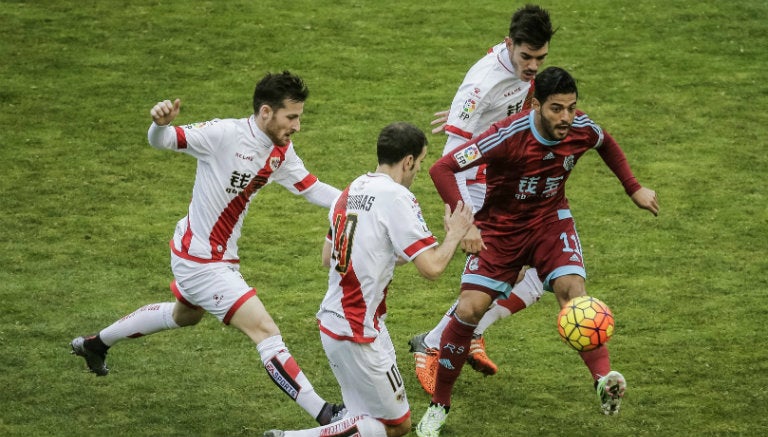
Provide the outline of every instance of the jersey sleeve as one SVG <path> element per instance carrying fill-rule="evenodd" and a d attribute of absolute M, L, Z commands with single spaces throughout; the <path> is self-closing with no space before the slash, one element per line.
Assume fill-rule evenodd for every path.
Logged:
<path fill-rule="evenodd" d="M 479 125 L 482 119 L 483 112 L 488 105 L 489 95 L 490 90 L 484 90 L 481 83 L 477 83 L 474 81 L 469 81 L 465 80 L 460 86 L 455 96 L 450 109 L 447 122 L 445 128 L 447 134 L 456 136 L 462 138 L 466 141 L 472 138 L 474 133 L 480 129 Z"/>
<path fill-rule="evenodd" d="M 482 164 L 486 164 L 493 155 L 504 153 L 503 140 L 496 136 L 500 123 L 508 123 L 507 119 L 501 122 L 493 124 L 490 128 L 470 141 L 459 146 L 445 154 L 430 167 L 429 172 L 437 190 L 444 202 L 454 208 L 459 200 L 463 200 L 462 192 L 456 174 L 469 171 Z M 486 152 L 481 152 L 481 147 L 485 148 Z"/>
<path fill-rule="evenodd" d="M 400 258 L 410 261 L 424 251 L 438 244 L 437 240 L 430 231 L 423 217 L 422 211 L 418 202 L 411 192 L 406 192 L 394 198 L 392 207 L 387 209 L 388 215 L 386 226 L 395 250 Z"/>
<path fill-rule="evenodd" d="M 179 126 L 171 126 L 176 138 L 166 137 L 166 142 L 159 147 L 153 144 L 153 146 L 160 148 L 164 148 L 189 154 L 201 160 L 205 160 L 208 157 L 214 155 L 217 149 L 228 142 L 227 138 L 228 122 L 218 119 Z M 167 138 L 171 138 L 170 142 Z"/>
<path fill-rule="evenodd" d="M 603 138 L 602 143 L 597 150 L 602 159 L 620 181 L 626 193 L 630 196 L 640 189 L 641 186 L 634 175 L 630 167 L 623 151 L 615 140 L 607 132 L 603 132 Z"/>
<path fill-rule="evenodd" d="M 302 194 L 318 182 L 318 178 L 306 169 L 302 160 L 296 153 L 292 143 L 285 152 L 285 159 L 281 166 L 273 175 L 273 180 L 283 186 L 294 194 Z"/>

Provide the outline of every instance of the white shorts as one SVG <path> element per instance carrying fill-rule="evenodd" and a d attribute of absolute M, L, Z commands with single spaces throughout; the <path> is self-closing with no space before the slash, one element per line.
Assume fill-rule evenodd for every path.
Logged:
<path fill-rule="evenodd" d="M 171 284 L 171 289 L 179 301 L 193 308 L 202 308 L 219 319 L 227 325 L 234 314 L 245 301 L 256 295 L 256 291 L 246 283 L 239 271 L 239 264 L 222 262 L 204 263 L 199 263 L 179 257 L 171 253 L 171 267 L 175 279 Z"/>
<path fill-rule="evenodd" d="M 371 343 L 356 343 L 344 340 L 337 340 L 321 332 L 321 340 L 332 370 L 341 388 L 343 400 L 349 415 L 368 415 L 388 425 L 397 425 L 410 418 L 410 409 L 403 381 L 396 364 L 395 350 L 387 330 L 385 326 L 375 341 Z"/>

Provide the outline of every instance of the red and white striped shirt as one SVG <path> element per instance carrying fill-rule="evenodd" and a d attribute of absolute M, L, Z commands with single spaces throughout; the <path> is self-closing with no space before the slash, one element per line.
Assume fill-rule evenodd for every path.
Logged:
<path fill-rule="evenodd" d="M 510 58 L 510 53 L 504 41 L 489 49 L 486 55 L 475 63 L 466 74 L 453 99 L 445 128 L 448 137 L 443 150 L 444 155 L 489 128 L 493 123 L 529 108 L 533 93 L 533 81 L 527 82 L 520 80 Z M 471 203 L 476 212 L 484 203 L 486 178 L 484 165 L 462 171 L 458 177 L 460 187 L 465 203 Z M 482 184 L 476 188 L 471 186 L 476 184 Z"/>
<path fill-rule="evenodd" d="M 218 119 L 189 125 L 164 127 L 152 124 L 148 134 L 150 145 L 156 148 L 173 150 L 194 156 L 198 161 L 192 196 L 187 215 L 178 222 L 171 244 L 172 251 L 178 256 L 198 262 L 238 262 L 238 242 L 243 222 L 251 199 L 267 184 L 276 181 L 294 194 L 306 194 L 315 187 L 323 186 L 321 199 L 316 203 L 328 207 L 339 191 L 322 183 L 306 169 L 294 150 L 293 143 L 283 146 L 274 145 L 267 135 L 258 128 L 253 115 L 246 119 Z"/>
<path fill-rule="evenodd" d="M 429 230 L 423 217 L 421 209 L 415 197 L 407 188 L 381 173 L 369 173 L 359 177 L 346 188 L 335 202 L 329 214 L 331 226 L 328 240 L 333 244 L 328 289 L 317 315 L 321 331 L 335 339 L 366 343 L 374 341 L 379 332 L 380 322 L 386 314 L 386 302 L 387 288 L 393 276 L 397 258 L 410 261 L 424 251 L 438 244 L 437 240 Z"/>

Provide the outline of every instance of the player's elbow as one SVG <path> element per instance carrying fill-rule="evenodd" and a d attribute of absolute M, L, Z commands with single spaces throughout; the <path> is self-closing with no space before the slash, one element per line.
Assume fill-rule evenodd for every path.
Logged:
<path fill-rule="evenodd" d="M 440 277 L 443 272 L 444 268 L 440 268 L 432 263 L 426 263 L 422 266 L 417 265 L 417 269 L 422 277 L 431 281 L 435 281 Z"/>
<path fill-rule="evenodd" d="M 433 281 L 439 278 L 447 266 L 449 260 L 437 247 L 433 247 L 418 255 L 413 261 L 420 275 L 425 278 Z"/>
<path fill-rule="evenodd" d="M 439 159 L 437 163 L 436 161 L 429 169 L 429 173 L 431 180 L 432 178 L 433 183 L 436 183 L 439 179 L 439 175 L 441 171 L 439 167 Z"/>
<path fill-rule="evenodd" d="M 431 281 L 435 281 L 436 280 L 440 277 L 442 272 L 432 272 L 434 273 L 424 274 L 423 273 L 423 277 Z"/>

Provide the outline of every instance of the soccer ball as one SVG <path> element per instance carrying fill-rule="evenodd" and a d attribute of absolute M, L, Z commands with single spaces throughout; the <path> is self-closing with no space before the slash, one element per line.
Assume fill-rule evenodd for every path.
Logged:
<path fill-rule="evenodd" d="M 578 351 L 588 351 L 593 350 L 608 342 L 614 332 L 614 319 L 610 308 L 603 302 L 593 297 L 587 296 L 580 296 L 571 300 L 561 309 L 557 320 L 559 333 L 564 342 Z"/>

